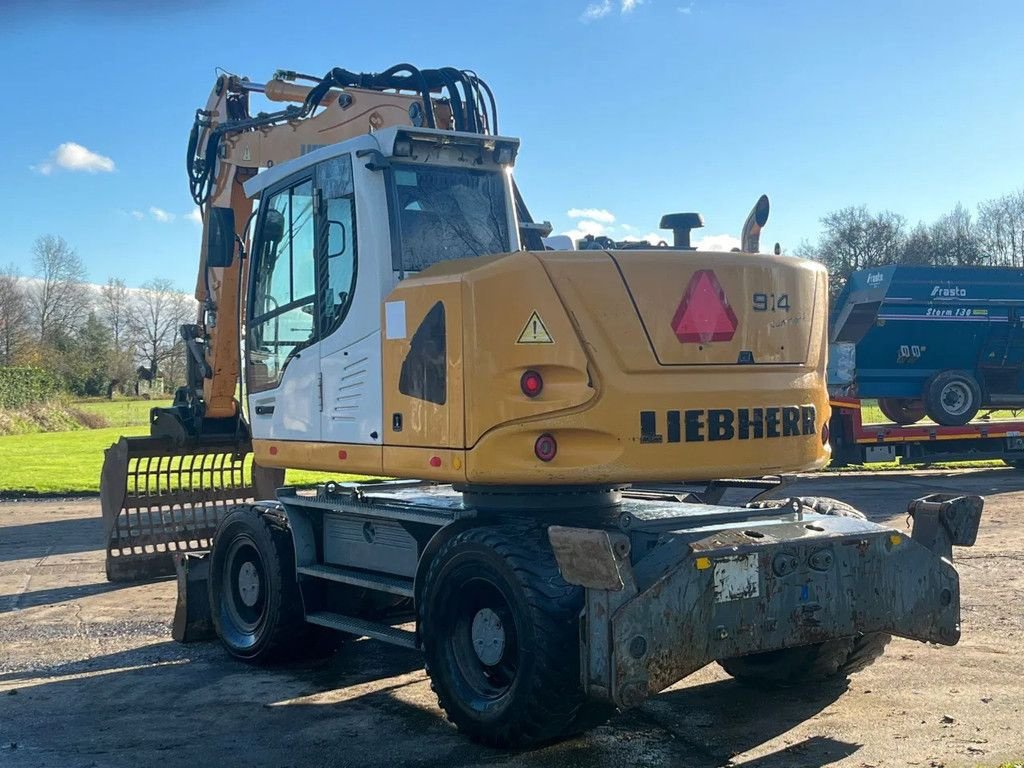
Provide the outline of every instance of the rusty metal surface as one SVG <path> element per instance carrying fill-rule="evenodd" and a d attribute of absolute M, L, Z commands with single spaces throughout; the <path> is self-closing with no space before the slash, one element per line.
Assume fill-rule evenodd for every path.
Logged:
<path fill-rule="evenodd" d="M 715 660 L 880 631 L 916 640 L 952 645 L 959 640 L 959 576 L 945 553 L 952 531 L 962 533 L 980 513 L 981 499 L 975 496 L 959 513 L 939 512 L 940 507 L 920 507 L 917 517 L 952 515 L 950 528 L 940 524 L 926 546 L 921 540 L 860 519 L 811 514 L 772 521 L 752 519 L 745 524 L 733 522 L 718 530 L 701 529 L 663 535 L 657 548 L 622 573 L 630 581 L 635 578 L 635 594 L 588 589 L 584 666 L 588 691 L 628 708 Z"/>
<path fill-rule="evenodd" d="M 247 453 L 216 447 L 176 448 L 170 440 L 144 438 L 124 438 L 107 449 L 101 476 L 101 503 L 106 541 L 106 574 L 110 581 L 132 581 L 173 575 L 175 553 L 207 550 L 216 527 L 232 506 L 253 499 L 254 493 L 251 478 L 251 459 Z"/>
<path fill-rule="evenodd" d="M 630 541 L 625 535 L 598 529 L 557 526 L 550 526 L 547 533 L 562 576 L 568 583 L 601 590 L 622 591 L 624 584 L 621 568 L 626 567 L 630 549 Z"/>

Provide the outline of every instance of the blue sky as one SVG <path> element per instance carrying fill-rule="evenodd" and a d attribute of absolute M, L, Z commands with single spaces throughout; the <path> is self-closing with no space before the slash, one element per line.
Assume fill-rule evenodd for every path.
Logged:
<path fill-rule="evenodd" d="M 9 0 L 0 4 L 0 70 L 5 73 L 0 122 L 4 208 L 0 264 L 13 262 L 29 273 L 29 248 L 38 234 L 60 234 L 76 247 L 97 283 L 118 275 L 134 285 L 159 275 L 192 287 L 199 240 L 183 169 L 185 144 L 195 108 L 204 104 L 218 67 L 265 81 L 277 67 L 317 73 L 338 65 L 356 71 L 378 71 L 397 62 L 476 69 L 498 96 L 502 133 L 523 139 L 516 176 L 535 216 L 553 221 L 556 233 L 580 228 L 568 211 L 603 210 L 602 225 L 617 237 L 655 232 L 662 213 L 699 209 L 708 223 L 703 235 L 734 235 L 758 194 L 768 192 L 774 208 L 764 239 L 790 247 L 816 235 L 821 215 L 850 203 L 897 210 L 913 222 L 935 218 L 961 200 L 967 206 L 1024 186 L 1023 4 L 1012 0 L 984 2 L 769 2 L 709 0 L 563 0 L 400 2 L 180 2 Z"/>

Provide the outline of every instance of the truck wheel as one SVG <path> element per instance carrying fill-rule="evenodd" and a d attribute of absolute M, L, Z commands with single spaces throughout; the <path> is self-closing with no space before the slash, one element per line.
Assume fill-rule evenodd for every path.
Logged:
<path fill-rule="evenodd" d="M 337 647 L 341 637 L 305 623 L 295 569 L 291 537 L 283 520 L 254 506 L 235 507 L 224 519 L 217 530 L 211 555 L 209 586 L 210 607 L 216 633 L 229 653 L 236 658 L 255 663 L 268 663 L 325 652 Z"/>
<path fill-rule="evenodd" d="M 541 526 L 508 524 L 473 528 L 458 533 L 438 550 L 427 572 L 422 602 L 419 608 L 420 631 L 432 687 L 449 720 L 474 740 L 497 748 L 524 747 L 552 741 L 580 727 L 594 726 L 611 715 L 611 708 L 587 701 L 580 684 L 579 614 L 583 605 L 583 588 L 564 582 Z"/>
<path fill-rule="evenodd" d="M 926 416 L 924 402 L 919 399 L 893 398 L 879 398 L 878 403 L 879 409 L 888 420 L 900 425 L 907 425 L 915 423 Z"/>
<path fill-rule="evenodd" d="M 842 678 L 867 667 L 882 655 L 891 638 L 888 633 L 869 633 L 850 638 L 841 638 L 821 643 L 721 660 L 719 664 L 728 674 L 742 682 L 761 687 L 786 687 L 833 678 Z M 802 506 L 819 514 L 866 519 L 865 515 L 848 503 L 829 497 L 797 497 Z M 768 501 L 755 504 L 764 507 L 774 502 Z"/>
<path fill-rule="evenodd" d="M 938 424 L 949 426 L 958 426 L 968 423 L 977 413 L 981 405 L 981 390 L 975 378 L 968 371 L 944 371 L 935 375 L 927 384 L 925 390 L 925 403 L 927 415 Z"/>

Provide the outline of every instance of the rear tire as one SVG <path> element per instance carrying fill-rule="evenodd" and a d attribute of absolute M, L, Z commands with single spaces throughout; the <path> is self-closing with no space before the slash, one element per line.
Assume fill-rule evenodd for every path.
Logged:
<path fill-rule="evenodd" d="M 580 685 L 579 617 L 583 602 L 584 589 L 563 581 L 543 528 L 533 525 L 506 524 L 467 529 L 454 535 L 435 555 L 429 567 L 419 614 L 427 670 L 440 706 L 454 725 L 471 738 L 486 745 L 503 748 L 535 746 L 603 722 L 614 710 L 610 706 L 588 701 Z"/>
<path fill-rule="evenodd" d="M 909 425 L 920 421 L 926 414 L 924 402 L 919 399 L 893 398 L 879 398 L 878 406 L 884 416 L 889 420 L 900 425 Z"/>
<path fill-rule="evenodd" d="M 782 688 L 835 679 L 844 679 L 850 675 L 867 667 L 883 654 L 885 647 L 891 639 L 887 633 L 870 633 L 851 638 L 842 638 L 817 644 L 755 654 L 719 661 L 719 665 L 730 675 L 745 684 L 767 688 Z"/>
<path fill-rule="evenodd" d="M 925 405 L 928 416 L 936 423 L 947 426 L 960 426 L 969 422 L 974 418 L 982 404 L 981 388 L 975 378 L 969 372 L 960 370 L 941 371 L 930 379 L 925 388 Z"/>
<path fill-rule="evenodd" d="M 842 679 L 868 666 L 882 655 L 892 636 L 886 633 L 867 633 L 848 638 L 840 638 L 821 643 L 743 656 L 719 661 L 719 665 L 729 674 L 741 682 L 759 687 L 781 688 L 834 679 Z M 866 516 L 848 503 L 828 497 L 798 497 L 802 506 L 819 514 L 854 518 L 864 520 Z M 773 502 L 761 502 L 757 506 L 765 506 Z"/>
<path fill-rule="evenodd" d="M 216 532 L 211 557 L 209 584 L 209 602 L 216 634 L 230 655 L 247 662 L 265 664 L 324 654 L 337 648 L 342 639 L 341 634 L 305 623 L 295 567 L 291 536 L 285 521 L 276 511 L 254 506 L 237 507 L 224 518 Z"/>

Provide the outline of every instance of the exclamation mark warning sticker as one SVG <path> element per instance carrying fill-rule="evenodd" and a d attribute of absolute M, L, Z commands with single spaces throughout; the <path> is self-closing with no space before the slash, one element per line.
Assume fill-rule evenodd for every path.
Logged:
<path fill-rule="evenodd" d="M 533 311 L 517 340 L 516 344 L 554 344 L 553 340 L 544 323 L 540 317 L 538 311 Z"/>

